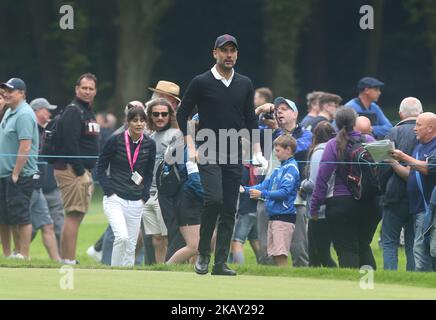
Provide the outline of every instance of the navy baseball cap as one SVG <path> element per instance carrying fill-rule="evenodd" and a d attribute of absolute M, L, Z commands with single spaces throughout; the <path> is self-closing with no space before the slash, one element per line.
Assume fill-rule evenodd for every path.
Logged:
<path fill-rule="evenodd" d="M 376 88 L 384 86 L 384 83 L 379 80 L 375 78 L 369 77 L 365 77 L 361 79 L 360 79 L 357 85 L 357 89 L 360 91 L 364 90 L 366 88 Z"/>
<path fill-rule="evenodd" d="M 215 46 L 214 47 L 215 49 L 221 47 L 225 44 L 229 42 L 233 43 L 236 47 L 237 48 L 238 46 L 237 41 L 235 37 L 228 34 L 223 34 L 225 35 L 218 36 L 215 42 Z"/>
<path fill-rule="evenodd" d="M 274 100 L 274 104 L 273 102 L 275 108 L 279 108 L 277 107 L 281 104 L 286 104 L 292 111 L 297 112 L 298 112 L 298 109 L 295 103 L 292 101 L 283 97 L 278 97 Z"/>
<path fill-rule="evenodd" d="M 0 84 L 0 88 L 13 90 L 17 90 L 26 91 L 26 86 L 25 82 L 21 79 L 17 78 L 12 78 L 7 81 L 8 82 L 2 83 Z"/>

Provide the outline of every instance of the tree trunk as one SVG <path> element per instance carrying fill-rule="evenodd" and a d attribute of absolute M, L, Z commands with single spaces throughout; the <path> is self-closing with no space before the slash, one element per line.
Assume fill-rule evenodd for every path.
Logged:
<path fill-rule="evenodd" d="M 311 0 L 295 0 L 291 1 L 285 0 L 265 0 L 263 4 L 264 18 L 264 42 L 267 47 L 267 73 L 276 96 L 280 95 L 292 98 L 298 94 L 298 84 L 296 78 L 296 68 L 295 64 L 300 41 L 299 36 L 310 12 Z"/>
<path fill-rule="evenodd" d="M 434 81 L 436 82 L 436 3 L 430 0 L 426 0 L 424 5 L 425 15 L 425 21 L 427 26 L 426 37 L 427 46 L 428 46 L 431 52 L 432 60 L 432 73 Z"/>
<path fill-rule="evenodd" d="M 372 6 L 374 9 L 374 30 L 367 30 L 368 35 L 367 56 L 366 66 L 365 70 L 367 75 L 377 76 L 379 69 L 379 64 L 380 52 L 383 34 L 383 18 L 384 0 L 372 0 Z"/>
<path fill-rule="evenodd" d="M 304 32 L 305 36 L 304 46 L 306 49 L 307 54 L 305 58 L 307 65 L 305 70 L 310 76 L 311 90 L 317 90 L 320 88 L 327 88 L 330 84 L 328 74 L 328 64 L 326 50 L 328 46 L 326 42 L 327 35 L 326 34 L 325 25 L 326 21 L 325 16 L 326 5 L 328 5 L 325 0 L 313 0 L 312 4 L 313 6 L 310 13 L 310 17 L 307 28 Z"/>
<path fill-rule="evenodd" d="M 44 71 L 40 72 L 39 81 L 44 84 L 44 91 L 50 94 L 49 101 L 59 103 L 62 97 L 62 93 L 59 89 L 59 65 L 56 64 L 57 58 L 55 52 L 55 43 L 50 40 L 51 26 L 53 22 L 53 7 L 51 3 L 42 1 L 35 1 L 29 0 L 27 4 L 30 19 L 31 33 L 35 47 L 35 51 L 31 55 L 36 56 L 39 64 L 39 69 Z"/>
<path fill-rule="evenodd" d="M 434 82 L 436 82 L 436 2 L 433 0 L 403 0 L 403 4 L 410 14 L 410 20 L 415 23 L 420 21 L 424 21 L 426 28 L 425 32 L 423 35 L 427 46 L 430 51 L 430 54 L 432 58 L 432 63 L 431 70 L 429 65 L 429 71 L 431 71 L 432 75 Z"/>
<path fill-rule="evenodd" d="M 119 27 L 118 44 L 116 86 L 114 106 L 122 106 L 133 100 L 139 100 L 143 101 L 155 63 L 160 55 L 159 49 L 154 45 L 155 34 L 161 19 L 173 3 L 173 0 L 117 0 L 117 5 L 119 12 Z"/>

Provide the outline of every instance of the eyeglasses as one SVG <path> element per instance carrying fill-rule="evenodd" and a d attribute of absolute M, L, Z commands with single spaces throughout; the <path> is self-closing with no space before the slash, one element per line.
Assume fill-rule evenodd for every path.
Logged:
<path fill-rule="evenodd" d="M 169 112 L 152 112 L 153 117 L 158 118 L 160 116 L 162 116 L 164 118 L 168 116 L 169 114 Z"/>

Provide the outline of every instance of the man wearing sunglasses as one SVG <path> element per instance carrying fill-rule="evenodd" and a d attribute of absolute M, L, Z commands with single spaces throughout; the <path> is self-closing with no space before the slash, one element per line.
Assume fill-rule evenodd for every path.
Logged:
<path fill-rule="evenodd" d="M 156 174 L 158 166 L 161 161 L 168 146 L 173 139 L 182 139 L 182 134 L 177 128 L 173 128 L 170 119 L 174 112 L 169 101 L 163 98 L 159 98 L 150 101 L 147 105 L 147 127 L 154 132 L 149 136 L 156 142 L 156 154 L 153 178 L 150 190 L 150 198 L 145 205 L 143 214 L 144 228 L 146 235 L 152 236 L 152 242 L 154 247 L 156 263 L 163 263 L 168 259 L 167 248 L 171 251 L 170 256 L 183 245 L 183 243 L 174 248 L 173 240 L 178 231 L 178 226 L 171 222 L 175 219 L 168 219 L 172 216 L 174 199 L 168 199 L 157 193 Z"/>
<path fill-rule="evenodd" d="M 195 77 L 190 83 L 177 112 L 177 120 L 188 145 L 188 153 L 191 161 L 195 161 L 195 143 L 187 131 L 187 122 L 195 106 L 198 106 L 200 132 L 204 129 L 210 129 L 215 133 L 216 139 L 217 152 L 212 152 L 199 163 L 199 169 L 205 197 L 200 229 L 199 254 L 195 266 L 196 274 L 207 274 L 210 260 L 211 244 L 212 235 L 218 219 L 215 261 L 212 274 L 233 276 L 237 274 L 226 265 L 235 219 L 236 207 L 242 174 L 242 164 L 240 151 L 238 150 L 238 163 L 234 165 L 230 158 L 234 156 L 226 152 L 220 155 L 219 144 L 219 129 L 239 131 L 243 129 L 253 130 L 258 128 L 253 99 L 254 91 L 251 80 L 247 77 L 235 72 L 233 68 L 238 56 L 238 44 L 235 37 L 226 34 L 216 38 L 213 54 L 216 64 L 208 71 Z M 260 151 L 260 144 L 256 143 L 255 159 L 266 168 L 268 164 Z"/>

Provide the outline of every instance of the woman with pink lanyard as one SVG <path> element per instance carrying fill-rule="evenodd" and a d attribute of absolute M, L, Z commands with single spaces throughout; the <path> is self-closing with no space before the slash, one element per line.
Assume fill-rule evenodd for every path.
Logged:
<path fill-rule="evenodd" d="M 135 249 L 140 227 L 142 212 L 145 203 L 149 197 L 150 186 L 152 181 L 156 150 L 155 142 L 144 134 L 146 115 L 143 107 L 133 107 L 127 113 L 127 130 L 110 138 L 105 145 L 98 159 L 97 175 L 104 192 L 103 204 L 104 212 L 108 219 L 115 236 L 111 266 L 134 266 Z"/>

